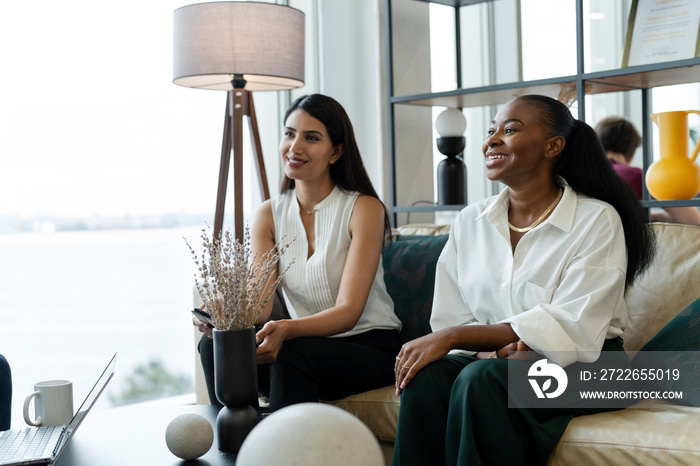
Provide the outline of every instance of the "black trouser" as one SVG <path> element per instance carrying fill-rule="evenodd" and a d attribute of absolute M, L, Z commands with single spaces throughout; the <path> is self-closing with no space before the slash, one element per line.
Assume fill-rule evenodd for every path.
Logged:
<path fill-rule="evenodd" d="M 395 358 L 402 344 L 399 334 L 392 330 L 372 330 L 361 334 L 339 338 L 315 337 L 304 337 L 286 341 L 282 344 L 276 361 L 272 364 L 258 365 L 259 392 L 269 397 L 270 405 L 273 410 L 296 403 L 338 399 L 353 394 L 394 384 L 394 368 Z M 204 335 L 198 344 L 210 400 L 216 404 L 214 386 L 213 341 Z"/>

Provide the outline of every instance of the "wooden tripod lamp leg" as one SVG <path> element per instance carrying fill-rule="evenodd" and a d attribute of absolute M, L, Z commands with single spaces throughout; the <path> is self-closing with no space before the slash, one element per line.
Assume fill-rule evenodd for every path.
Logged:
<path fill-rule="evenodd" d="M 242 133 L 243 117 L 243 112 L 245 104 L 244 96 L 246 92 L 242 89 L 233 89 L 233 105 L 232 132 L 234 189 L 234 228 L 235 238 L 242 243 L 244 234 L 243 217 L 243 162 L 242 158 L 243 150 L 243 137 Z"/>
<path fill-rule="evenodd" d="M 269 190 L 254 106 L 251 92 L 237 88 L 228 92 L 222 146 L 218 185 L 214 227 L 214 237 L 220 238 L 223 226 L 228 178 L 230 167 L 231 155 L 233 151 L 234 203 L 234 228 L 235 238 L 242 243 L 244 234 L 243 213 L 243 139 L 242 128 L 244 115 L 248 116 L 250 135 L 262 198 L 266 200 L 270 198 Z"/>
<path fill-rule="evenodd" d="M 256 165 L 261 196 L 263 201 L 270 199 L 270 195 L 260 139 L 254 104 L 253 96 L 251 92 L 246 91 L 247 95 L 246 102 L 247 100 L 246 114 L 248 115 L 250 138 L 252 145 L 254 158 Z"/>
<path fill-rule="evenodd" d="M 231 105 L 232 93 L 228 91 L 227 97 L 223 136 L 219 174 L 216 205 L 214 225 L 214 238 L 220 238 L 223 226 L 224 212 L 230 162 L 231 146 Z"/>

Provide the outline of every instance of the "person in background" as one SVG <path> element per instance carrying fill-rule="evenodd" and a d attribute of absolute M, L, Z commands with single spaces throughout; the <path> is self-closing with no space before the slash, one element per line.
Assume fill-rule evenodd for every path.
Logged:
<path fill-rule="evenodd" d="M 567 106 L 546 96 L 531 95 L 515 98 L 500 109 L 491 123 L 483 147 L 486 176 L 507 186 L 498 195 L 467 206 L 457 215 L 437 265 L 431 324 L 433 332 L 404 344 L 395 363 L 396 389 L 401 398 L 393 465 L 497 465 L 544 464 L 574 415 L 594 413 L 585 402 L 551 410 L 527 407 L 509 408 L 509 400 L 520 395 L 509 391 L 509 351 L 532 360 L 546 358 L 568 370 L 580 370 L 597 360 L 603 350 L 617 368 L 630 365 L 620 339 L 629 316 L 624 297 L 626 289 L 653 259 L 654 240 L 647 216 L 634 194 L 614 172 L 592 127 L 573 118 Z M 532 362 L 515 361 L 515 367 L 529 368 Z"/>
<path fill-rule="evenodd" d="M 631 166 L 636 150 L 643 144 L 641 137 L 631 122 L 621 117 L 612 116 L 603 119 L 596 125 L 595 129 L 606 151 L 608 157 L 618 175 L 630 185 L 637 195 L 638 199 L 642 199 L 642 183 L 643 174 L 641 168 Z M 700 225 L 700 212 L 696 207 L 688 206 L 686 207 L 670 207 L 652 210 L 651 217 L 653 221 L 660 222 L 680 223 L 694 225 Z"/>
<path fill-rule="evenodd" d="M 12 385 L 11 372 L 9 364 L 4 356 L 0 354 L 0 431 L 8 430 L 11 426 L 11 411 L 12 389 Z"/>
<path fill-rule="evenodd" d="M 395 357 L 402 343 L 399 333 L 401 326 L 384 283 L 381 251 L 384 240 L 390 232 L 387 210 L 378 197 L 364 168 L 351 123 L 345 111 L 337 101 L 324 95 L 314 94 L 300 97 L 292 103 L 285 115 L 283 132 L 279 147 L 284 176 L 280 195 L 263 203 L 256 213 L 251 226 L 251 249 L 259 257 L 284 239 L 295 238 L 277 266 L 286 271 L 280 283 L 291 319 L 268 320 L 272 307 L 272 299 L 257 323 L 263 327 L 256 334 L 260 389 L 269 399 L 272 410 L 296 403 L 336 399 L 392 384 Z M 211 326 L 194 317 L 193 323 L 206 335 L 199 341 L 203 367 L 211 367 Z M 213 371 L 205 373 L 212 403 Z"/>

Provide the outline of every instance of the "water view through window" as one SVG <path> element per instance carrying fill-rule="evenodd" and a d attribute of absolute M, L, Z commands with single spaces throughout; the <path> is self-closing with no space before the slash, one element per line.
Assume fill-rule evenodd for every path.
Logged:
<path fill-rule="evenodd" d="M 22 71 L 5 75 L 0 91 L 0 155 L 2 162 L 0 195 L 0 351 L 11 363 L 14 386 L 12 416 L 13 427 L 23 426 L 22 403 L 36 381 L 65 378 L 73 382 L 75 409 L 115 351 L 120 351 L 116 374 L 95 409 L 194 392 L 194 346 L 190 312 L 194 269 L 183 235 L 195 246 L 201 227 L 213 220 L 220 153 L 225 93 L 187 89 L 172 84 L 172 11 L 191 2 L 186 0 L 96 2 L 89 0 L 1 2 L 0 6 L 0 42 L 13 45 L 2 50 L 6 68 Z"/>
<path fill-rule="evenodd" d="M 0 297 L 4 303 L 0 333 L 1 351 L 11 363 L 14 381 L 13 426 L 22 426 L 22 402 L 36 381 L 67 378 L 73 382 L 75 409 L 86 394 L 114 351 L 120 351 L 117 372 L 99 405 L 104 408 L 193 392 L 194 349 L 190 311 L 194 269 L 183 236 L 193 245 L 197 245 L 200 228 L 196 226 L 181 227 L 44 233 L 16 233 L 0 235 Z"/>

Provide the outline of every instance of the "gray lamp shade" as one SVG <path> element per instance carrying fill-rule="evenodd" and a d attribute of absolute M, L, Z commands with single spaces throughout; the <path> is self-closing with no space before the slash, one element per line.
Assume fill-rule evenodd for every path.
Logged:
<path fill-rule="evenodd" d="M 292 89 L 304 85 L 304 13 L 291 7 L 269 3 L 232 1 L 194 4 L 179 8 L 174 11 L 173 83 L 187 87 L 221 90 L 231 90 L 234 75 L 241 75 L 246 82 L 245 89 L 253 91 Z"/>

